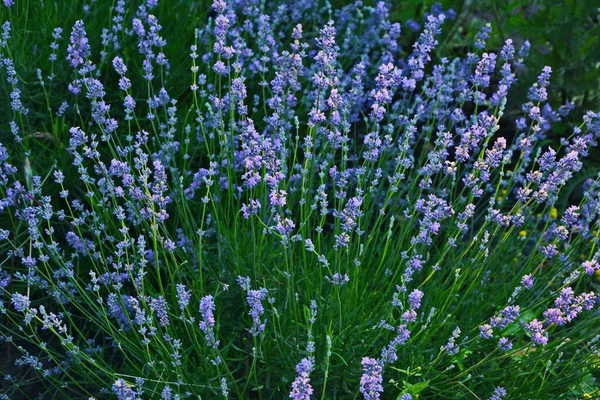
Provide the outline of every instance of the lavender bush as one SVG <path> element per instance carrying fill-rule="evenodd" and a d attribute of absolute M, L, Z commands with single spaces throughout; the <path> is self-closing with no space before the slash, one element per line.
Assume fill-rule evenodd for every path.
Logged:
<path fill-rule="evenodd" d="M 584 173 L 584 161 L 600 135 L 600 113 L 588 112 L 580 123 L 567 120 L 573 104 L 551 105 L 547 100 L 552 68 L 545 67 L 521 104 L 521 116 L 503 116 L 508 96 L 526 62 L 530 44 L 507 40 L 498 48 L 488 42 L 491 25 L 483 26 L 465 56 L 446 58 L 435 52 L 446 21 L 457 16 L 435 5 L 420 21 L 392 21 L 387 2 L 370 5 L 358 1 L 339 8 L 317 0 L 246 1 L 94 1 L 45 29 L 47 45 L 27 54 L 27 15 L 54 14 L 52 1 L 4 0 L 0 56 L 7 108 L 0 154 L 1 338 L 5 356 L 16 368 L 4 369 L 4 398 L 140 399 L 243 398 L 341 399 L 422 398 L 534 399 L 595 397 L 598 360 L 598 313 L 600 177 Z M 570 135 L 553 148 L 544 140 L 557 122 L 571 125 Z M 29 79 L 31 53 L 41 60 L 34 78 Z M 568 185 L 579 188 L 571 197 L 560 191 Z M 503 135 L 514 124 L 516 132 Z"/>

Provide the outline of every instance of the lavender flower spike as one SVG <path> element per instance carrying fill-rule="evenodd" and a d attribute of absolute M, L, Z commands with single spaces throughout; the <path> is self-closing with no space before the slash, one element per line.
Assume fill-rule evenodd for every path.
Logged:
<path fill-rule="evenodd" d="M 201 299 L 199 309 L 202 319 L 202 320 L 199 324 L 200 329 L 202 330 L 204 334 L 209 347 L 217 348 L 220 342 L 215 338 L 214 328 L 215 324 L 214 313 L 215 307 L 212 295 L 207 295 Z"/>
<path fill-rule="evenodd" d="M 290 398 L 294 400 L 309 400 L 313 392 L 313 389 L 310 383 L 309 375 L 314 370 L 314 365 L 310 358 L 304 358 L 296 365 L 297 376 L 292 384 L 292 389 L 289 395 Z"/>
<path fill-rule="evenodd" d="M 361 362 L 364 372 L 360 381 L 360 391 L 363 395 L 365 400 L 378 400 L 383 390 L 382 381 L 383 383 L 383 375 L 382 377 L 383 368 L 380 362 L 372 358 L 364 357 Z"/>

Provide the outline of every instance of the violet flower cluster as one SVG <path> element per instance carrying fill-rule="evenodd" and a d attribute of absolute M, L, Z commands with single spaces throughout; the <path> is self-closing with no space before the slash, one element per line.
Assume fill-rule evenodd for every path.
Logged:
<path fill-rule="evenodd" d="M 18 41 L 31 30 L 22 22 L 29 11 L 17 1 L 3 1 L 0 66 L 7 103 L 0 154 L 0 344 L 12 350 L 8 361 L 20 374 L 4 374 L 14 396 L 130 399 L 245 398 L 429 398 L 536 398 L 587 393 L 598 353 L 600 254 L 600 179 L 587 168 L 600 136 L 600 112 L 588 111 L 580 122 L 569 118 L 576 103 L 553 104 L 552 67 L 533 72 L 526 63 L 533 46 L 520 37 L 498 41 L 492 24 L 482 23 L 478 31 L 461 39 L 460 51 L 453 51 L 450 24 L 462 22 L 455 12 L 436 4 L 417 20 L 395 21 L 395 3 L 354 1 L 339 7 L 315 0 L 281 1 L 214 0 L 211 4 L 186 0 L 94 1 L 84 4 L 82 15 L 68 16 L 41 30 L 49 44 L 35 47 L 37 81 L 30 79 Z M 523 100 L 511 95 L 519 86 Z"/>

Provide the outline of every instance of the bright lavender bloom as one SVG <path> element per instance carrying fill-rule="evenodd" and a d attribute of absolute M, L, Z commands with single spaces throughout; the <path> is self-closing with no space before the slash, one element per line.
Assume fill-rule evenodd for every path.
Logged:
<path fill-rule="evenodd" d="M 411 308 L 415 309 L 415 310 L 420 308 L 422 299 L 424 295 L 424 293 L 418 289 L 416 289 L 408 295 L 408 303 Z"/>
<path fill-rule="evenodd" d="M 534 344 L 541 345 L 545 345 L 548 343 L 548 339 L 547 334 L 544 330 L 543 323 L 535 319 L 528 323 L 525 328 L 527 332 L 531 333 L 531 338 Z"/>
<path fill-rule="evenodd" d="M 430 53 L 438 43 L 434 36 L 442 32 L 440 28 L 446 17 L 443 13 L 437 16 L 429 15 L 424 29 L 416 43 L 413 46 L 414 52 L 410 57 L 408 63 L 411 73 L 410 78 L 403 79 L 402 86 L 404 90 L 414 90 L 416 82 L 422 80 L 424 76 L 424 67 L 431 59 Z"/>
<path fill-rule="evenodd" d="M 583 262 L 582 266 L 587 274 L 592 275 L 598 270 L 600 270 L 600 264 L 595 260 L 594 259 L 587 261 Z"/>
<path fill-rule="evenodd" d="M 226 8 L 226 2 L 223 0 L 214 0 L 212 4 L 212 8 L 219 13 L 224 13 L 224 12 Z"/>
<path fill-rule="evenodd" d="M 189 291 L 186 290 L 186 286 L 183 284 L 177 284 L 176 286 L 177 298 L 179 307 L 182 312 L 188 306 L 191 299 L 191 290 Z"/>
<path fill-rule="evenodd" d="M 496 54 L 492 53 L 483 53 L 481 59 L 477 65 L 475 72 L 471 79 L 473 85 L 478 86 L 485 88 L 489 86 L 490 82 L 490 73 L 492 73 L 495 67 L 496 61 Z"/>
<path fill-rule="evenodd" d="M 221 390 L 221 395 L 225 398 L 227 399 L 228 398 L 229 390 L 227 385 L 227 381 L 225 377 L 222 377 L 221 380 L 220 388 Z"/>
<path fill-rule="evenodd" d="M 383 385 L 382 387 L 383 379 L 382 373 L 383 371 L 383 367 L 380 362 L 372 358 L 364 357 L 361 362 L 363 367 L 363 374 L 360 381 L 360 391 L 363 395 L 365 400 L 378 400 L 383 390 Z"/>
<path fill-rule="evenodd" d="M 282 207 L 286 205 L 286 200 L 287 192 L 284 190 L 274 189 L 270 191 L 269 198 L 270 203 L 274 206 L 280 206 Z"/>
<path fill-rule="evenodd" d="M 11 29 L 11 25 L 10 21 L 5 21 L 2 25 L 2 32 L 0 36 L 0 47 L 4 49 L 7 45 L 10 38 Z M 11 75 L 10 72 L 9 75 Z"/>
<path fill-rule="evenodd" d="M 574 292 L 572 288 L 568 287 L 561 290 L 560 295 L 555 300 L 556 308 L 549 308 L 544 312 L 544 316 L 546 319 L 546 324 L 551 324 L 553 323 L 560 326 L 570 322 L 578 316 L 584 309 L 588 310 L 592 309 L 596 301 L 596 297 L 594 293 L 584 294 L 578 296 L 574 296 Z"/>
<path fill-rule="evenodd" d="M 512 39 L 507 39 L 500 53 L 500 57 L 507 62 L 513 59 L 515 55 L 515 49 L 513 45 L 512 44 Z"/>
<path fill-rule="evenodd" d="M 53 30 L 52 36 L 54 40 L 50 45 L 52 52 L 48 59 L 51 61 L 55 61 L 57 60 L 57 56 L 56 51 L 58 50 L 59 46 L 58 42 L 61 38 L 62 40 L 62 35 L 63 29 L 60 27 L 58 27 Z"/>
<path fill-rule="evenodd" d="M 502 387 L 496 387 L 491 397 L 490 396 L 490 400 L 502 400 L 507 394 L 506 390 Z"/>
<path fill-rule="evenodd" d="M 433 242 L 432 237 L 438 234 L 441 227 L 441 221 L 444 219 L 449 217 L 454 214 L 454 210 L 448 204 L 445 200 L 434 195 L 430 194 L 426 200 L 422 198 L 416 201 L 415 210 L 423 214 L 423 216 L 419 221 L 419 233 L 411 239 L 411 244 L 422 243 L 429 245 Z"/>
<path fill-rule="evenodd" d="M 349 276 L 346 274 L 343 275 L 339 273 L 335 273 L 331 278 L 328 276 L 325 277 L 326 280 L 334 285 L 338 286 L 342 286 L 349 282 Z"/>
<path fill-rule="evenodd" d="M 264 307 L 262 301 L 266 299 L 268 293 L 266 289 L 262 288 L 258 290 L 249 290 L 246 298 L 247 302 L 250 307 L 249 313 L 252 318 L 253 322 L 253 326 L 249 330 L 253 336 L 257 336 L 264 331 L 265 327 L 265 322 L 261 321 L 261 317 L 264 313 Z"/>
<path fill-rule="evenodd" d="M 117 57 L 114 58 L 112 63 L 115 70 L 119 75 L 124 76 L 127 70 L 126 66 L 121 58 L 117 56 Z"/>
<path fill-rule="evenodd" d="M 30 306 L 31 302 L 27 296 L 19 294 L 20 293 L 13 293 L 12 298 L 12 302 L 15 309 L 20 312 L 24 312 Z"/>
<path fill-rule="evenodd" d="M 461 333 L 460 327 L 456 327 L 452 333 L 451 337 L 448 340 L 447 344 L 444 346 L 442 346 L 442 349 L 446 351 L 447 354 L 452 355 L 458 353 L 459 349 L 459 346 L 455 344 L 456 338 L 457 340 Z"/>
<path fill-rule="evenodd" d="M 338 214 L 334 210 L 334 216 L 339 216 L 341 220 L 341 225 L 342 229 L 346 232 L 351 232 L 358 224 L 358 219 L 364 215 L 360 209 L 363 199 L 362 197 L 352 197 L 347 203 L 342 212 Z"/>
<path fill-rule="evenodd" d="M 552 258 L 556 256 L 558 254 L 558 250 L 555 245 L 550 244 L 546 246 L 542 246 L 540 249 L 540 251 L 544 256 L 548 258 Z"/>
<path fill-rule="evenodd" d="M 90 56 L 91 53 L 90 48 L 84 27 L 84 21 L 78 20 L 73 27 L 70 38 L 70 43 L 67 48 L 67 59 L 72 67 L 76 68 L 80 65 L 84 63 L 84 59 Z"/>
<path fill-rule="evenodd" d="M 212 295 L 207 295 L 200 300 L 199 310 L 201 315 L 202 320 L 199 324 L 200 329 L 202 330 L 205 335 L 206 340 L 209 346 L 216 349 L 221 341 L 216 340 L 214 330 L 215 323 L 214 314 L 215 306 Z"/>
<path fill-rule="evenodd" d="M 236 280 L 236 281 L 244 291 L 249 291 L 251 287 L 251 282 L 249 277 L 246 277 L 238 276 Z"/>
<path fill-rule="evenodd" d="M 486 44 L 486 40 L 489 39 L 490 35 L 492 31 L 492 28 L 490 23 L 488 23 L 478 32 L 474 46 L 479 49 L 484 49 Z"/>
<path fill-rule="evenodd" d="M 118 400 L 135 400 L 136 398 L 135 392 L 132 389 L 127 383 L 127 382 L 122 379 L 118 379 L 112 386 L 112 392 L 116 395 Z"/>
<path fill-rule="evenodd" d="M 11 109 L 15 112 L 17 112 L 23 114 L 23 115 L 28 114 L 29 110 L 24 106 L 21 100 L 21 90 L 17 88 L 13 88 L 13 89 L 10 94 L 11 101 L 10 103 Z"/>
<path fill-rule="evenodd" d="M 14 0 L 3 0 L 3 2 L 4 6 L 9 7 L 13 6 L 14 4 Z"/>
<path fill-rule="evenodd" d="M 533 277 L 529 274 L 528 275 L 524 275 L 521 280 L 521 285 L 526 289 L 530 289 L 533 287 L 534 281 Z"/>
<path fill-rule="evenodd" d="M 508 306 L 501 310 L 496 317 L 491 318 L 490 325 L 494 328 L 502 329 L 504 328 L 517 319 L 520 313 L 520 306 Z"/>
<path fill-rule="evenodd" d="M 153 80 L 154 77 L 153 72 L 153 67 L 152 62 L 148 59 L 144 59 L 142 63 L 143 65 L 143 69 L 145 73 L 143 78 L 149 81 Z"/>
<path fill-rule="evenodd" d="M 515 60 L 514 63 L 515 68 L 520 69 L 524 68 L 523 59 L 527 57 L 528 57 L 531 46 L 529 41 L 526 40 L 523 44 L 519 50 L 518 55 L 519 59 Z"/>
<path fill-rule="evenodd" d="M 310 358 L 304 358 L 296 365 L 297 376 L 292 384 L 292 388 L 289 397 L 294 400 L 309 400 L 313 392 L 313 389 L 310 383 L 309 375 L 313 371 L 314 367 L 313 363 Z"/>
<path fill-rule="evenodd" d="M 509 351 L 512 349 L 513 345 L 508 338 L 503 337 L 501 338 L 500 338 L 498 343 L 498 347 L 504 351 Z"/>
<path fill-rule="evenodd" d="M 123 91 L 127 91 L 131 86 L 131 81 L 126 77 L 121 77 L 119 80 L 119 89 Z M 132 98 L 131 100 L 134 104 L 135 107 L 135 103 Z"/>
<path fill-rule="evenodd" d="M 161 393 L 161 400 L 172 400 L 172 390 L 168 385 L 166 386 L 165 386 Z"/>
<path fill-rule="evenodd" d="M 481 337 L 484 339 L 489 339 L 493 337 L 493 330 L 491 326 L 492 325 L 486 324 L 479 326 L 480 336 Z"/>
<path fill-rule="evenodd" d="M 281 235 L 286 236 L 290 234 L 293 230 L 295 226 L 294 222 L 290 219 L 289 218 L 285 218 L 283 219 L 279 218 L 275 227 L 275 228 Z"/>
<path fill-rule="evenodd" d="M 391 364 L 397 361 L 397 347 L 403 345 L 410 339 L 411 333 L 407 328 L 407 324 L 400 324 L 396 329 L 396 335 L 392 341 L 388 345 L 382 349 L 381 364 Z M 411 318 L 414 320 L 406 322 L 414 322 L 415 317 L 409 316 L 407 317 L 406 312 L 402 318 L 406 320 Z M 414 310 L 409 310 L 413 311 L 414 314 Z"/>
<path fill-rule="evenodd" d="M 150 307 L 152 311 L 156 312 L 156 315 L 159 321 L 160 326 L 166 326 L 170 325 L 168 314 L 168 305 L 163 296 L 159 294 L 158 298 L 152 298 L 150 302 Z"/>
<path fill-rule="evenodd" d="M 131 120 L 135 117 L 133 117 L 133 112 L 136 106 L 136 102 L 135 101 L 130 95 L 126 95 L 125 100 L 124 98 L 123 104 L 125 108 L 126 116 L 125 115 L 125 120 Z"/>
<path fill-rule="evenodd" d="M 546 88 L 549 84 L 549 81 L 552 70 L 549 66 L 543 68 L 543 72 L 539 75 L 538 80 L 529 90 L 528 95 L 528 99 L 535 102 L 542 102 L 547 100 L 547 92 Z"/>

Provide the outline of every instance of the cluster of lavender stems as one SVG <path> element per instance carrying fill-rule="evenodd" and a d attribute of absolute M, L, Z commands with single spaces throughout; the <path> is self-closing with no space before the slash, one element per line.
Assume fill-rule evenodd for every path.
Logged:
<path fill-rule="evenodd" d="M 266 2 L 214 0 L 189 41 L 189 57 L 176 64 L 162 0 L 116 1 L 110 6 L 110 17 L 99 38 L 90 35 L 95 20 L 84 18 L 69 26 L 50 26 L 45 54 L 50 70 L 38 70 L 39 86 L 31 87 L 20 78 L 16 54 L 18 36 L 11 20 L 1 21 L 0 62 L 11 118 L 3 127 L 12 140 L 0 142 L 0 341 L 19 353 L 13 362 L 23 375 L 3 374 L 14 388 L 21 388 L 33 375 L 44 393 L 77 398 L 160 399 L 286 397 L 298 400 L 333 398 L 441 398 L 478 393 L 480 398 L 542 398 L 552 392 L 586 391 L 580 385 L 597 363 L 598 283 L 600 276 L 600 178 L 584 168 L 600 137 L 600 113 L 588 111 L 579 123 L 568 118 L 575 103 L 552 104 L 552 67 L 542 68 L 522 99 L 511 98 L 511 88 L 522 83 L 531 46 L 523 39 L 491 44 L 493 25 L 483 24 L 463 57 L 446 57 L 439 45 L 456 13 L 435 5 L 418 21 L 393 21 L 392 2 L 354 2 L 336 9 L 315 0 Z M 47 129 L 66 156 L 44 170 L 33 160 L 41 139 L 29 132 Z M 44 95 L 49 115 L 40 118 L 28 93 L 39 89 Z M 549 146 L 559 123 L 570 130 Z M 15 1 L 4 0 L 5 10 L 16 10 Z M 60 96 L 45 90 L 61 84 Z"/>

